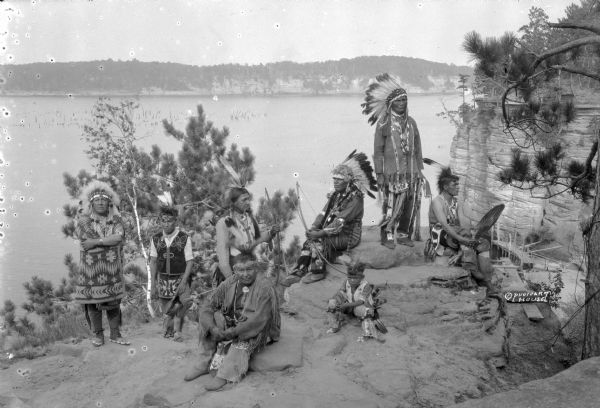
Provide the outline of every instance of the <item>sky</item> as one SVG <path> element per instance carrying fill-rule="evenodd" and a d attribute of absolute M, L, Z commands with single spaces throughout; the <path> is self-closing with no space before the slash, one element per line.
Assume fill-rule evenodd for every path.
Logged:
<path fill-rule="evenodd" d="M 228 63 L 256 64 L 282 61 L 309 62 L 350 58 L 365 55 L 392 55 L 418 58 L 464 66 L 471 61 L 461 49 L 464 34 L 474 29 L 484 36 L 497 36 L 507 31 L 515 31 L 528 22 L 528 10 L 533 6 L 542 7 L 553 21 L 564 15 L 564 8 L 573 1 L 560 0 L 264 0 L 228 1 L 224 0 L 19 0 L 0 2 L 0 63 L 62 62 L 109 59 L 172 62 L 196 65 L 212 65 Z"/>

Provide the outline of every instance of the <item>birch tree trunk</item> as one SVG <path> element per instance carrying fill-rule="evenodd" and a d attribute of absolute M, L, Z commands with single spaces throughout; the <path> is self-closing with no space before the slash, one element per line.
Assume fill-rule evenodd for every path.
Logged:
<path fill-rule="evenodd" d="M 137 209 L 137 195 L 134 184 L 132 195 L 128 197 L 132 205 L 133 212 L 136 225 L 136 231 L 140 245 L 141 251 L 144 258 L 147 275 L 146 302 L 148 310 L 152 318 L 156 317 L 155 316 L 155 311 L 152 305 L 151 295 L 152 291 L 152 279 L 150 267 L 149 256 L 144 245 L 143 240 L 141 234 L 141 229 L 140 218 Z"/>

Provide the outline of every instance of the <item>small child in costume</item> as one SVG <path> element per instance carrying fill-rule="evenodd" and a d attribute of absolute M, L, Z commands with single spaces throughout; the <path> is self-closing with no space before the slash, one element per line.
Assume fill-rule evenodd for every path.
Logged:
<path fill-rule="evenodd" d="M 165 315 L 164 325 L 165 329 L 164 338 L 172 338 L 176 341 L 182 341 L 181 334 L 185 315 L 192 302 L 190 286 L 190 277 L 193 261 L 191 241 L 188 235 L 177 227 L 178 211 L 174 206 L 161 206 L 159 220 L 162 227 L 162 231 L 152 236 L 150 252 L 150 265 L 152 276 L 153 295 L 160 299 L 162 311 Z"/>
<path fill-rule="evenodd" d="M 374 298 L 379 290 L 373 291 L 373 285 L 369 284 L 364 275 L 365 265 L 359 262 L 349 266 L 347 273 L 347 280 L 344 281 L 341 287 L 332 298 L 328 300 L 329 323 L 330 327 L 327 333 L 335 333 L 339 331 L 344 320 L 345 314 L 357 317 L 362 320 L 362 326 L 363 334 L 359 341 L 368 338 L 374 338 L 379 340 L 374 320 L 376 320 L 376 306 L 378 302 Z"/>

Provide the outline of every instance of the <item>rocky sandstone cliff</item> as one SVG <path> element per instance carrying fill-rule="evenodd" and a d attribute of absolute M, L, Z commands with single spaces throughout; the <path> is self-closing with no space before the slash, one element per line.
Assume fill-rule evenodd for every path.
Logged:
<path fill-rule="evenodd" d="M 567 193 L 557 195 L 549 199 L 542 198 L 544 191 L 533 192 L 504 185 L 499 181 L 497 174 L 501 169 L 510 165 L 512 157 L 512 149 L 516 147 L 511 137 L 504 132 L 500 108 L 496 106 L 481 106 L 476 111 L 465 115 L 454 137 L 451 148 L 451 167 L 461 178 L 460 199 L 467 201 L 471 207 L 469 217 L 477 221 L 492 206 L 499 203 L 504 203 L 506 207 L 499 221 L 500 226 L 509 231 L 517 231 L 522 237 L 528 233 L 546 227 L 552 232 L 557 240 L 565 244 L 579 237 L 578 220 L 582 211 L 586 211 L 584 204 Z M 572 158 L 584 161 L 595 138 L 590 128 L 591 121 L 600 114 L 600 102 L 577 106 L 577 115 L 574 121 L 564 128 L 561 138 L 567 151 L 565 167 Z M 553 191 L 560 191 L 557 186 Z"/>

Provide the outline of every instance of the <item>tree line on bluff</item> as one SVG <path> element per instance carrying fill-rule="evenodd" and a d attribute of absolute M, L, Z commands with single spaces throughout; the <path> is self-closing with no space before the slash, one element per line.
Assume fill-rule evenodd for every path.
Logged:
<path fill-rule="evenodd" d="M 370 78 L 384 71 L 398 76 L 407 84 L 427 90 L 435 86 L 427 76 L 446 77 L 445 89 L 455 89 L 452 79 L 460 73 L 471 73 L 471 68 L 405 57 L 381 56 L 377 57 L 362 57 L 332 61 L 306 63 L 282 62 L 255 65 L 227 64 L 208 66 L 197 66 L 174 63 L 106 60 L 102 61 L 56 63 L 37 63 L 18 65 L 5 65 L 0 72 L 0 84 L 5 91 L 12 93 L 21 92 L 86 92 L 112 90 L 139 92 L 146 89 L 180 92 L 211 89 L 216 84 L 223 86 L 234 83 L 244 86 L 257 83 L 266 92 L 270 92 L 277 81 L 302 80 L 302 88 L 315 93 L 337 89 L 350 89 L 353 81 L 358 80 L 361 89 L 367 86 Z"/>

